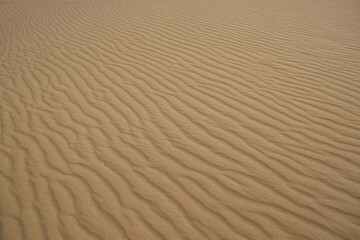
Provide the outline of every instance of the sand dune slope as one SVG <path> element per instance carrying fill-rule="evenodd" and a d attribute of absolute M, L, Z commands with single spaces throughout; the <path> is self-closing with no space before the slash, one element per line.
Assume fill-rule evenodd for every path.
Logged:
<path fill-rule="evenodd" d="M 198 240 L 205 239 L 250 240 L 273 239 L 323 240 L 338 239 L 357 240 L 360 235 L 360 2 L 356 0 L 321 0 L 317 1 L 261 0 L 182 0 L 178 1 L 122 0 L 0 0 L 0 239 L 56 240 L 181 239 Z"/>

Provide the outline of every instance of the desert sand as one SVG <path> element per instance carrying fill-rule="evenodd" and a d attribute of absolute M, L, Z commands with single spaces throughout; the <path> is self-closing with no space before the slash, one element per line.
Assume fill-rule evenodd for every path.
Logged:
<path fill-rule="evenodd" d="M 208 0 L 132 0 L 0 0 L 0 239 L 7 240 L 123 240 L 185 239 L 190 240 L 267 240 L 305 240 L 360 239 L 360 1 L 356 0 Z"/>

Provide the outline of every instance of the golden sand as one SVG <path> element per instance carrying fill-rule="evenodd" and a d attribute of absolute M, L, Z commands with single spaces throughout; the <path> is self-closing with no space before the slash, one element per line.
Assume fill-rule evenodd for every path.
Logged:
<path fill-rule="evenodd" d="M 279 0 L 160 0 L 156 1 L 146 0 L 0 0 L 0 240 L 96 240 L 208 239 L 231 240 L 245 239 L 254 240 L 328 240 L 337 239 L 356 240 L 360 238 L 360 0 L 305 0 L 301 1 Z"/>

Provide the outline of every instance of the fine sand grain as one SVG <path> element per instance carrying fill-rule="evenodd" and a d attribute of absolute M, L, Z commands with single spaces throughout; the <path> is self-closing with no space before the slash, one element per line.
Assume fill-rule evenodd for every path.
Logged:
<path fill-rule="evenodd" d="M 127 240 L 184 240 L 245 240 L 305 240 L 360 239 L 360 0 L 354 0 L 49 0 L 0 0 L 0 240 Z"/>

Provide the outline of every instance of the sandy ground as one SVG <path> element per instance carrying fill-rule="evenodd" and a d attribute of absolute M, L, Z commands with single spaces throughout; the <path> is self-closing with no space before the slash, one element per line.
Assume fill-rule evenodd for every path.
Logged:
<path fill-rule="evenodd" d="M 258 0 L 178 0 L 131 0 L 0 0 L 0 237 L 5 240 L 27 239 L 32 240 L 95 240 L 210 239 L 229 240 L 248 239 L 303 240 L 360 239 L 360 0 Z"/>

